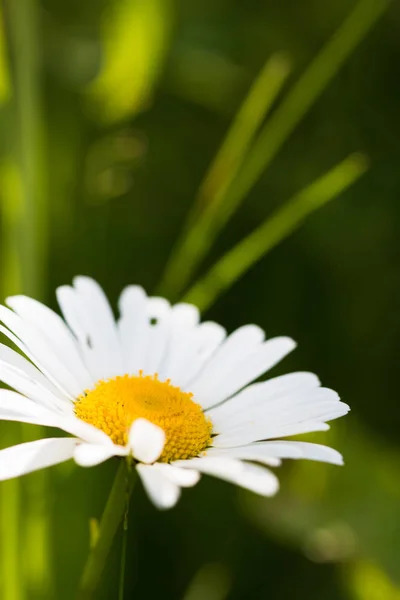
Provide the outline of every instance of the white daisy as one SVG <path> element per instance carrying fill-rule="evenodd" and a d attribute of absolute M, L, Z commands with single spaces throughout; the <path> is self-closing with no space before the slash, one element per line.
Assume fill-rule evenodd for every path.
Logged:
<path fill-rule="evenodd" d="M 8 308 L 0 306 L 1 330 L 26 357 L 0 344 L 0 379 L 14 390 L 0 390 L 0 418 L 58 428 L 74 437 L 47 438 L 0 450 L 0 479 L 5 480 L 73 458 L 80 466 L 94 466 L 114 456 L 133 456 L 135 466 L 151 499 L 159 508 L 169 508 L 177 502 L 181 488 L 195 485 L 203 473 L 214 475 L 265 496 L 276 494 L 278 479 L 266 466 L 278 466 L 283 458 L 302 458 L 342 464 L 342 457 L 336 450 L 317 444 L 281 440 L 277 438 L 328 429 L 326 422 L 346 414 L 349 409 L 332 390 L 320 387 L 319 379 L 311 373 L 294 373 L 251 384 L 295 348 L 295 343 L 288 337 L 279 337 L 264 341 L 264 331 L 254 325 L 245 325 L 228 336 L 221 326 L 213 322 L 200 323 L 198 310 L 192 305 L 180 303 L 172 306 L 163 298 L 147 296 L 140 286 L 128 286 L 119 299 L 120 316 L 116 322 L 103 290 L 95 281 L 86 277 L 76 277 L 73 286 L 58 287 L 57 298 L 65 320 L 41 303 L 24 296 L 7 298 Z"/>

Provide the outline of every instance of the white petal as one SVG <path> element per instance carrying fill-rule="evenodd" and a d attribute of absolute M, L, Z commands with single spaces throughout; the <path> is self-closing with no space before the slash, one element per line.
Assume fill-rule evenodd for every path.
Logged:
<path fill-rule="evenodd" d="M 195 470 L 187 469 L 183 469 L 170 464 L 162 463 L 157 463 L 153 465 L 159 472 L 173 483 L 181 487 L 191 487 L 197 484 L 201 476 L 199 472 Z"/>
<path fill-rule="evenodd" d="M 43 415 L 39 416 L 30 415 L 27 413 L 23 414 L 17 411 L 10 409 L 0 409 L 0 421 L 10 421 L 40 426 L 51 427 L 57 428 L 59 424 L 54 417 L 49 415 L 47 416 Z M 64 428 L 58 427 L 68 433 L 73 433 Z"/>
<path fill-rule="evenodd" d="M 212 420 L 215 432 L 224 432 L 242 423 L 249 418 L 254 419 L 256 410 L 263 412 L 268 410 L 267 406 L 272 403 L 276 402 L 279 410 L 282 405 L 282 399 L 290 395 L 303 393 L 304 391 L 319 387 L 320 383 L 316 375 L 309 373 L 298 372 L 284 375 L 263 382 L 252 384 L 222 404 L 209 410 L 207 414 Z"/>
<path fill-rule="evenodd" d="M 109 445 L 111 440 L 103 431 L 88 423 L 74 416 L 68 418 L 61 416 L 58 420 L 56 426 L 61 429 L 78 437 L 82 440 L 91 443 L 105 445 Z"/>
<path fill-rule="evenodd" d="M 49 438 L 21 444 L 0 451 L 0 480 L 10 479 L 16 477 L 44 468 L 60 463 L 72 458 L 78 440 L 71 438 Z"/>
<path fill-rule="evenodd" d="M 94 382 L 104 378 L 103 367 L 103 357 L 98 355 L 97 349 L 93 347 L 92 342 L 87 331 L 85 308 L 80 301 L 79 297 L 75 289 L 69 286 L 64 285 L 57 288 L 56 294 L 59 305 L 64 317 L 77 339 L 81 354 L 85 364 Z"/>
<path fill-rule="evenodd" d="M 46 340 L 54 349 L 57 355 L 62 361 L 68 369 L 78 380 L 82 390 L 87 389 L 94 383 L 82 360 L 76 340 L 67 326 L 60 316 L 43 304 L 31 298 L 21 295 L 7 298 L 7 304 L 28 323 L 37 328 Z"/>
<path fill-rule="evenodd" d="M 104 432 L 89 424 L 77 418 L 74 414 L 68 415 L 58 414 L 11 390 L 0 390 L 0 420 L 16 421 L 26 423 L 51 427 L 55 427 L 80 438 L 82 440 L 95 444 L 108 445 L 112 444 L 111 440 Z"/>
<path fill-rule="evenodd" d="M 41 405 L 46 406 L 54 411 L 64 413 L 68 413 L 72 412 L 72 403 L 46 379 L 42 373 L 31 363 L 11 349 L 0 344 L 0 380 L 12 388 L 34 400 Z"/>
<path fill-rule="evenodd" d="M 295 342 L 287 337 L 274 338 L 261 344 L 260 335 L 261 330 L 254 326 L 246 326 L 236 331 L 223 343 L 214 356 L 191 385 L 191 390 L 196 400 L 206 409 L 212 407 L 235 393 L 270 369 L 295 347 Z"/>
<path fill-rule="evenodd" d="M 281 440 L 281 441 L 262 442 L 231 448 L 210 448 L 207 452 L 207 457 L 222 456 L 254 461 L 269 464 L 271 459 L 307 459 L 342 465 L 343 461 L 341 454 L 332 448 L 322 445 L 311 443 Z"/>
<path fill-rule="evenodd" d="M 32 325 L 25 321 L 15 313 L 4 306 L 0 306 L 0 320 L 9 328 L 0 330 L 19 347 L 58 388 L 71 398 L 78 397 L 83 390 L 81 386 L 74 374 L 70 372 L 56 354 L 50 342 L 45 339 L 39 330 Z"/>
<path fill-rule="evenodd" d="M 212 322 L 204 322 L 197 326 L 188 328 L 175 328 L 171 333 L 171 338 L 169 346 L 167 360 L 163 363 L 162 374 L 164 377 L 169 378 L 177 385 L 183 389 L 190 391 L 190 385 L 187 383 L 192 380 L 201 370 L 212 356 L 226 336 L 226 332 L 224 328 L 217 324 Z"/>
<path fill-rule="evenodd" d="M 318 421 L 303 421 L 305 422 L 291 424 L 281 428 L 279 435 L 270 436 L 271 439 L 278 438 L 286 436 L 289 437 L 294 435 L 298 435 L 315 432 L 321 432 L 330 430 L 330 425 L 326 423 Z M 239 445 L 243 442 L 236 443 L 233 445 Z"/>
<path fill-rule="evenodd" d="M 118 332 L 120 337 L 124 363 L 126 373 L 135 374 L 143 367 L 144 359 L 149 341 L 148 331 L 149 327 L 146 311 L 147 297 L 145 291 L 139 286 L 129 286 L 123 290 L 118 303 L 121 316 L 118 322 Z"/>
<path fill-rule="evenodd" d="M 12 390 L 0 389 L 0 411 L 6 411 L 21 415 L 37 416 L 49 416 L 56 419 L 60 416 L 59 413 L 52 411 L 45 407 L 40 405 L 36 402 Z"/>
<path fill-rule="evenodd" d="M 36 381 L 44 389 L 61 399 L 69 401 L 69 398 L 58 389 L 42 372 L 23 356 L 7 346 L 0 344 L 0 360 L 4 363 L 6 363 L 14 367 Z"/>
<path fill-rule="evenodd" d="M 138 286 L 130 286 L 122 292 L 119 302 L 121 315 L 118 325 L 119 334 L 124 354 L 124 359 L 129 373 L 136 374 L 140 370 L 147 374 L 159 373 L 161 364 L 166 355 L 171 325 L 171 308 L 169 302 L 163 298 L 155 297 L 147 298 L 145 292 Z"/>
<path fill-rule="evenodd" d="M 155 297 L 150 297 L 146 305 L 146 313 L 148 321 L 148 343 L 145 354 L 143 356 L 143 364 L 142 368 L 145 374 L 153 374 L 158 372 L 167 349 L 171 323 L 170 318 L 171 312 L 171 308 L 168 301 L 163 298 Z"/>
<path fill-rule="evenodd" d="M 79 421 L 73 416 L 65 416 L 44 407 L 14 391 L 1 389 L 0 392 L 0 420 L 13 421 L 37 425 L 52 427 L 57 427 L 69 433 L 76 435 L 77 427 L 71 427 L 71 422 Z"/>
<path fill-rule="evenodd" d="M 167 509 L 173 507 L 179 499 L 181 491 L 180 487 L 172 482 L 169 478 L 165 477 L 155 465 L 138 464 L 136 468 L 142 480 L 144 486 L 152 502 L 160 509 Z"/>
<path fill-rule="evenodd" d="M 229 335 L 221 345 L 213 357 L 212 361 L 207 364 L 205 368 L 191 384 L 198 386 L 199 390 L 205 385 L 201 382 L 209 376 L 219 377 L 222 369 L 227 370 L 227 364 L 229 360 L 229 366 L 244 355 L 252 352 L 263 342 L 265 334 L 262 329 L 254 325 L 247 325 L 239 328 Z"/>
<path fill-rule="evenodd" d="M 264 467 L 243 462 L 232 458 L 218 457 L 205 457 L 203 458 L 196 458 L 184 461 L 178 461 L 174 464 L 183 468 L 189 468 L 200 471 L 207 474 L 215 476 L 250 490 L 258 494 L 265 496 L 272 496 L 279 490 L 279 482 L 275 475 Z"/>
<path fill-rule="evenodd" d="M 336 450 L 327 446 L 318 444 L 294 441 L 285 441 L 281 443 L 285 446 L 285 450 L 281 452 L 281 457 L 285 459 L 284 452 L 290 453 L 294 448 L 301 453 L 300 458 L 324 462 L 339 465 L 343 465 L 343 456 Z"/>
<path fill-rule="evenodd" d="M 0 409 L 0 420 L 12 421 L 47 427 L 57 428 L 67 433 L 78 436 L 82 440 L 86 442 L 108 446 L 112 443 L 111 439 L 102 431 L 74 417 L 65 417 L 55 416 L 54 413 L 40 414 L 30 414 L 27 412 L 23 413 L 11 408 L 9 409 Z M 113 454 L 122 455 L 117 449 L 121 447 L 115 445 L 116 449 Z"/>
<path fill-rule="evenodd" d="M 209 448 L 206 453 L 206 456 L 212 458 L 219 457 L 224 458 L 233 458 L 258 462 L 271 467 L 276 467 L 280 466 L 282 462 L 281 459 L 270 455 L 266 449 L 264 452 L 253 450 L 250 445 L 247 446 L 243 446 L 232 448 Z"/>
<path fill-rule="evenodd" d="M 171 316 L 173 325 L 178 328 L 181 329 L 193 328 L 198 325 L 200 318 L 199 311 L 197 307 L 191 304 L 185 303 L 177 303 L 172 307 Z"/>
<path fill-rule="evenodd" d="M 120 343 L 112 311 L 101 287 L 93 280 L 87 277 L 78 277 L 74 279 L 75 287 L 63 286 L 57 289 L 57 298 L 65 319 L 78 340 L 81 353 L 85 363 L 94 380 L 110 378 L 123 373 L 123 363 Z"/>
<path fill-rule="evenodd" d="M 284 358 L 290 352 L 295 348 L 296 344 L 292 339 L 285 337 L 280 337 L 269 340 L 265 342 L 256 350 L 238 362 L 232 369 L 228 378 L 213 392 L 214 400 L 214 405 L 230 396 L 269 370 Z"/>
<path fill-rule="evenodd" d="M 144 463 L 154 463 L 160 456 L 164 447 L 166 438 L 165 433 L 161 428 L 147 420 L 142 418 L 134 420 L 129 433 L 129 445 L 132 451 L 133 456 L 138 460 Z"/>
<path fill-rule="evenodd" d="M 114 316 L 106 296 L 98 283 L 92 279 L 88 277 L 79 276 L 74 279 L 74 286 L 81 305 L 82 315 L 84 315 L 86 332 L 88 338 L 91 346 L 102 366 L 102 377 L 107 378 L 114 377 L 123 373 L 123 366 L 121 348 Z"/>
<path fill-rule="evenodd" d="M 115 455 L 113 445 L 107 446 L 81 443 L 75 447 L 73 458 L 77 464 L 83 467 L 91 467 L 100 464 Z"/>
<path fill-rule="evenodd" d="M 257 406 L 254 410 L 250 410 L 236 426 L 229 427 L 221 434 L 213 438 L 213 445 L 217 447 L 230 447 L 244 445 L 256 441 L 283 437 L 313 431 L 320 430 L 319 426 L 325 422 L 344 415 L 349 411 L 349 406 L 339 401 L 338 395 L 332 390 L 325 388 L 317 388 L 290 394 L 282 398 L 277 398 L 270 402 Z"/>
<path fill-rule="evenodd" d="M 189 340 L 197 326 L 199 321 L 199 310 L 191 304 L 180 303 L 173 306 L 170 311 L 168 317 L 168 328 L 166 349 L 157 369 L 159 375 L 161 379 L 167 378 L 174 379 L 175 372 L 174 368 L 175 362 L 180 362 L 186 351 L 189 346 Z"/>
<path fill-rule="evenodd" d="M 197 308 L 188 304 L 181 303 L 171 307 L 165 299 L 157 297 L 147 298 L 143 289 L 137 286 L 130 286 L 122 292 L 119 302 L 121 315 L 118 326 L 127 372 L 136 373 L 141 369 L 146 374 L 153 374 L 157 372 L 161 380 L 168 378 L 175 384 L 180 386 L 198 371 L 213 352 L 225 335 L 223 328 L 213 323 L 198 324 L 199 316 Z"/>

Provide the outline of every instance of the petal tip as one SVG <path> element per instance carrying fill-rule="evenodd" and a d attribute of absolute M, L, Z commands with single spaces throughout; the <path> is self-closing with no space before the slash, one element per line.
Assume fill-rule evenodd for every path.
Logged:
<path fill-rule="evenodd" d="M 139 418 L 134 421 L 131 427 L 129 434 L 129 445 L 132 451 L 133 456 L 138 460 L 144 463 L 149 464 L 156 462 L 162 453 L 166 440 L 166 436 L 164 430 L 158 426 L 143 418 Z"/>

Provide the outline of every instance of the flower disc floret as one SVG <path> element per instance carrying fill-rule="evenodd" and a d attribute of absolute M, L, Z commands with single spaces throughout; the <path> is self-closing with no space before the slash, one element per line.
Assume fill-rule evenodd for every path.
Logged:
<path fill-rule="evenodd" d="M 212 429 L 211 422 L 207 419 L 199 405 L 193 401 L 193 395 L 171 385 L 170 380 L 160 381 L 157 374 L 144 376 L 140 371 L 138 376 L 125 375 L 98 382 L 92 390 L 88 390 L 75 402 L 75 412 L 76 416 L 106 433 L 114 443 L 123 446 L 127 444 L 130 427 L 136 419 L 143 418 L 158 426 L 164 430 L 166 437 L 165 445 L 159 461 L 166 462 L 198 456 L 210 443 Z"/>

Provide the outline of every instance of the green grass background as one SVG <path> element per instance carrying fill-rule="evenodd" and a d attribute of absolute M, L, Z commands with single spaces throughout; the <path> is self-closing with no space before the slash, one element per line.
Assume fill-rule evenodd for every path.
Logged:
<path fill-rule="evenodd" d="M 157 513 L 138 483 L 132 497 L 125 598 L 162 598 L 166 600 L 287 600 L 400 600 L 400 446 L 399 372 L 400 304 L 399 236 L 400 232 L 399 4 L 375 0 L 279 1 L 229 0 L 9 0 L 2 3 L 0 46 L 0 104 L 1 296 L 26 292 L 55 306 L 54 289 L 78 274 L 92 275 L 103 285 L 114 306 L 121 288 L 133 282 L 176 299 L 186 296 L 204 305 L 206 317 L 222 323 L 230 331 L 247 322 L 259 323 L 269 336 L 287 334 L 298 340 L 299 348 L 272 373 L 312 369 L 350 405 L 353 411 L 329 433 L 307 436 L 313 441 L 331 443 L 345 454 L 345 468 L 288 461 L 278 472 L 283 488 L 275 499 L 262 499 L 206 476 L 194 490 L 185 490 L 176 510 Z M 100 517 L 117 466 L 112 461 L 89 471 L 67 464 L 0 485 L 0 597 L 5 600 L 74 599 L 89 543 L 89 519 Z M 255 244 L 261 260 L 250 259 L 240 275 L 233 272 L 250 250 L 245 244 L 212 279 L 202 279 L 217 261 L 295 195 L 356 151 L 368 157 L 368 169 L 352 187 L 305 220 L 301 228 L 277 233 L 276 222 Z M 205 192 L 201 184 L 254 81 L 260 82 L 241 130 L 236 128 Z M 117 599 L 120 539 L 116 540 L 97 598 Z M 279 112 L 296 84 L 349 15 L 353 14 L 333 49 L 306 78 L 281 118 Z M 42 436 L 35 427 L 1 423 L 0 447 Z M 201 227 L 174 268 L 168 277 L 167 260 L 183 233 Z M 324 192 L 335 196 L 345 184 L 335 177 Z M 265 76 L 264 65 L 272 57 L 279 67 Z M 273 233 L 281 241 L 264 256 Z M 349 55 L 340 67 L 335 62 L 346 47 Z M 267 169 L 262 163 L 279 137 Z M 207 209 L 213 217 L 198 225 Z M 270 114 L 263 115 L 271 92 Z M 202 288 L 191 286 L 200 279 L 207 284 Z"/>

